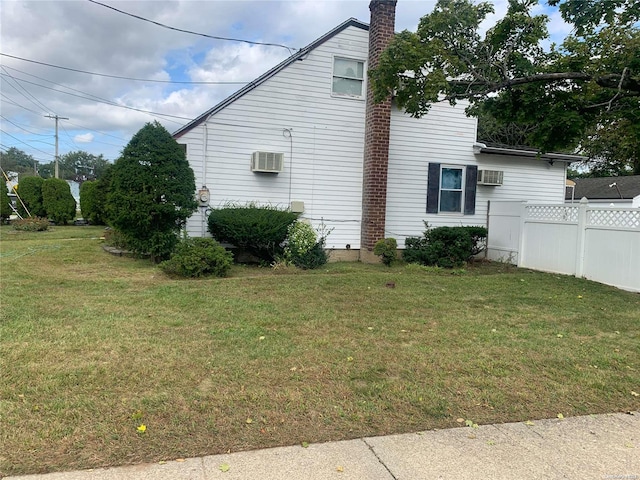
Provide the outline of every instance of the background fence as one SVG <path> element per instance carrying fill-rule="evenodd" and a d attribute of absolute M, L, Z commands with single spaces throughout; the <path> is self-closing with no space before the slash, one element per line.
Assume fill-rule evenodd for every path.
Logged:
<path fill-rule="evenodd" d="M 640 292 L 640 208 L 591 207 L 584 198 L 578 205 L 549 205 L 514 202 L 490 202 L 488 223 L 488 258 L 513 263 L 521 267 L 582 277 L 628 290 Z"/>

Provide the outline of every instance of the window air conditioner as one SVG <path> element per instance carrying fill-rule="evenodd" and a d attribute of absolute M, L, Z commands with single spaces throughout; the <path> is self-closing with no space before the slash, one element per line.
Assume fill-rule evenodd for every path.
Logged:
<path fill-rule="evenodd" d="M 283 171 L 283 163 L 284 153 L 277 153 L 257 151 L 258 152 L 253 152 L 251 159 L 251 170 L 255 172 L 278 173 Z"/>
<path fill-rule="evenodd" d="M 503 184 L 503 171 L 491 170 L 478 170 L 477 185 L 499 186 Z"/>

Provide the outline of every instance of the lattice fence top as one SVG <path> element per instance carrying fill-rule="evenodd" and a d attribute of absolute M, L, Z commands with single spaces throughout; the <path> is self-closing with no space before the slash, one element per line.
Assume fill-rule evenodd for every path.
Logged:
<path fill-rule="evenodd" d="M 573 206 L 555 205 L 526 205 L 527 219 L 544 220 L 562 222 L 578 222 L 578 207 Z"/>
<path fill-rule="evenodd" d="M 589 209 L 587 212 L 587 226 L 600 226 L 618 228 L 631 228 L 640 229 L 640 209 L 630 210 Z"/>

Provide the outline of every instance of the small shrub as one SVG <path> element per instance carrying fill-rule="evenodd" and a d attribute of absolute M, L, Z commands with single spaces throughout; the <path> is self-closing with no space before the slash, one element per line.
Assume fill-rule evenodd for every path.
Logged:
<path fill-rule="evenodd" d="M 297 220 L 298 214 L 284 210 L 280 210 L 274 207 L 258 207 L 253 205 L 245 206 L 232 206 L 214 210 L 210 214 L 208 218 L 208 228 L 214 239 L 220 242 L 227 242 L 256 257 L 264 263 L 271 264 L 276 258 L 284 253 L 284 245 L 289 226 Z"/>
<path fill-rule="evenodd" d="M 214 275 L 219 277 L 223 277 L 227 275 L 231 267 L 233 260 L 233 255 L 212 238 L 187 238 L 180 241 L 170 259 L 159 264 L 159 266 L 166 274 L 187 277 L 200 277 L 210 275 Z"/>
<path fill-rule="evenodd" d="M 327 263 L 328 259 L 328 255 L 325 249 L 326 236 L 318 236 L 317 232 L 307 223 L 297 221 L 290 225 L 288 229 L 287 244 L 285 248 L 284 256 L 285 260 L 302 269 L 312 269 L 317 268 Z"/>
<path fill-rule="evenodd" d="M 407 239 L 405 243 L 406 248 L 403 255 L 404 259 L 410 263 L 418 263 L 424 265 L 434 265 L 439 267 L 452 268 L 461 267 L 475 255 L 479 253 L 485 248 L 487 232 L 485 227 L 443 227 L 431 228 L 425 223 L 427 229 L 422 237 L 412 237 Z"/>
<path fill-rule="evenodd" d="M 381 239 L 375 244 L 373 252 L 376 255 L 381 257 L 382 263 L 389 267 L 396 261 L 397 257 L 397 241 L 393 238 L 388 238 L 384 239 Z"/>
<path fill-rule="evenodd" d="M 115 229 L 107 228 L 104 233 L 105 243 L 110 246 L 116 248 L 124 250 L 129 250 L 129 246 L 126 237 L 119 230 Z"/>
<path fill-rule="evenodd" d="M 11 224 L 15 230 L 35 232 L 36 231 L 44 231 L 49 229 L 49 223 L 48 219 L 39 217 L 25 217 L 27 218 L 12 221 Z"/>

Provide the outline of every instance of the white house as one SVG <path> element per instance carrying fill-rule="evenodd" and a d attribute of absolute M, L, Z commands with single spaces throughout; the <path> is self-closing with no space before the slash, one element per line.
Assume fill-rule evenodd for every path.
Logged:
<path fill-rule="evenodd" d="M 317 226 L 322 223 L 333 229 L 326 246 L 354 258 L 369 259 L 376 240 L 394 236 L 402 249 L 406 237 L 422 235 L 425 220 L 431 226 L 486 225 L 488 205 L 491 200 L 528 200 L 538 202 L 564 203 L 566 166 L 578 157 L 556 154 L 538 155 L 534 152 L 490 147 L 476 143 L 477 120 L 466 116 L 463 105 L 436 104 L 421 120 L 408 116 L 390 101 L 375 106 L 368 95 L 366 71 L 377 64 L 377 56 L 394 34 L 395 0 L 372 0 L 370 25 L 350 18 L 174 133 L 174 139 L 186 146 L 187 158 L 195 173 L 197 186 L 209 192 L 209 201 L 187 221 L 189 235 L 206 236 L 206 207 L 217 208 L 229 203 L 255 202 L 293 208 Z"/>

